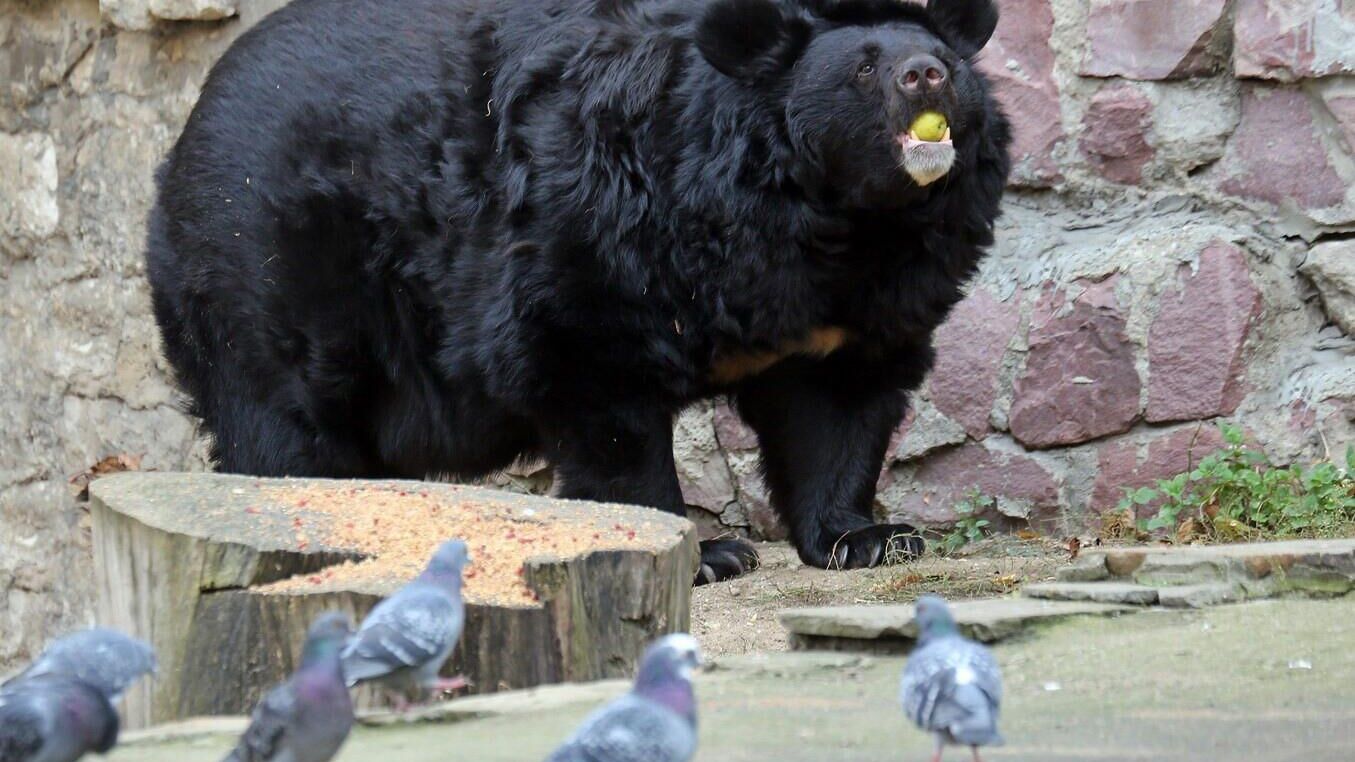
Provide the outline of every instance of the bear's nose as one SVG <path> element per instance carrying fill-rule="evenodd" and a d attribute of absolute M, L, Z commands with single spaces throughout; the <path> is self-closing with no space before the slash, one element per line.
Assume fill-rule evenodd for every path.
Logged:
<path fill-rule="evenodd" d="M 911 95 L 937 92 L 946 84 L 948 73 L 944 64 L 934 56 L 926 54 L 920 54 L 907 59 L 900 69 L 896 82 L 897 86 L 904 94 Z"/>

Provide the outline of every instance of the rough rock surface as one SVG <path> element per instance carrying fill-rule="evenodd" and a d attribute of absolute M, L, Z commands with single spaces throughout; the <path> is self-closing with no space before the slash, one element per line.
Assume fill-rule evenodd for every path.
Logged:
<path fill-rule="evenodd" d="M 1059 89 L 1054 77 L 1054 57 L 1050 44 L 1054 28 L 1051 0 L 1005 0 L 997 31 L 980 58 L 980 67 L 996 84 L 997 96 L 1012 120 L 1014 133 L 1012 153 L 1015 183 L 1036 187 L 1048 187 L 1061 178 L 1053 153 L 1065 136 L 1061 121 Z"/>
<path fill-rule="evenodd" d="M 1317 244 L 1312 248 L 1300 270 L 1311 279 L 1319 291 L 1326 313 L 1346 334 L 1355 336 L 1355 240 L 1346 239 Z"/>
<path fill-rule="evenodd" d="M 1344 149 L 1347 154 L 1355 156 L 1355 79 L 1342 78 L 1323 92 L 1323 99 L 1327 109 L 1341 129 Z"/>
<path fill-rule="evenodd" d="M 947 446 L 961 444 L 966 441 L 966 431 L 962 426 L 944 415 L 934 404 L 924 397 L 918 396 L 913 399 L 901 423 L 894 433 L 888 450 L 890 459 L 897 462 L 904 462 L 916 459 Z"/>
<path fill-rule="evenodd" d="M 1230 194 L 1278 205 L 1295 205 L 1306 210 L 1337 206 L 1345 199 L 1349 185 L 1338 173 L 1323 143 L 1310 100 L 1302 91 L 1258 85 L 1243 88 L 1241 120 L 1222 161 L 1220 189 Z"/>
<path fill-rule="evenodd" d="M 1115 508 L 1124 496 L 1125 490 L 1148 486 L 1161 479 L 1166 479 L 1190 469 L 1203 458 L 1223 446 L 1223 440 L 1217 428 L 1206 424 L 1190 424 L 1160 435 L 1149 434 L 1145 441 L 1138 437 L 1129 437 L 1100 445 L 1097 453 L 1098 467 L 1089 507 L 1098 514 Z M 1143 518 L 1155 512 L 1155 506 L 1142 506 Z"/>
<path fill-rule="evenodd" d="M 1233 413 L 1245 393 L 1241 380 L 1246 339 L 1261 306 L 1261 295 L 1252 283 L 1243 251 L 1229 244 L 1214 243 L 1201 252 L 1196 273 L 1183 275 L 1181 285 L 1161 298 L 1159 312 L 1150 329 L 1148 402 L 1145 418 L 1151 422 L 1205 419 Z"/>
<path fill-rule="evenodd" d="M 1036 306 L 1025 370 L 1015 383 L 1010 419 L 1012 435 L 1027 447 L 1040 448 L 1075 444 L 1127 431 L 1139 414 L 1139 380 L 1133 351 L 1126 334 L 1126 324 L 1115 298 L 1113 280 L 1091 286 L 1080 296 L 1069 300 L 1064 293 L 1048 289 Z"/>
<path fill-rule="evenodd" d="M 1228 5 L 1226 0 L 1092 0 L 1086 24 L 1087 46 L 1080 70 L 1082 75 L 1104 77 L 1117 76 L 1142 80 L 1156 80 L 1182 78 L 1213 73 L 1221 64 L 1220 25 Z"/>
<path fill-rule="evenodd" d="M 100 8 L 104 16 L 115 25 L 123 29 L 141 31 L 153 29 L 158 21 L 217 21 L 235 15 L 238 11 L 239 0 L 99 0 Z"/>
<path fill-rule="evenodd" d="M 1351 4 L 1342 0 L 1090 0 L 1001 0 L 1003 15 L 995 40 L 979 58 L 1016 127 L 1015 172 L 993 253 L 972 292 L 938 336 L 938 364 L 913 416 L 896 434 L 877 500 L 878 514 L 943 526 L 954 519 L 952 498 L 979 487 L 999 500 L 1001 526 L 1020 526 L 1026 513 L 1047 531 L 1080 531 L 1131 487 L 1185 466 L 1190 430 L 1208 443 L 1216 416 L 1242 424 L 1280 461 L 1318 457 L 1355 441 L 1355 354 L 1349 350 L 1350 310 L 1340 254 L 1355 218 L 1355 77 L 1350 71 Z M 210 66 L 229 43 L 284 0 L 0 0 L 0 304 L 0 588 L 0 671 L 33 654 L 52 633 L 91 622 L 89 541 L 85 515 L 66 481 L 102 459 L 123 453 L 159 470 L 203 469 L 203 447 L 160 358 L 140 260 L 153 171 L 185 121 Z M 757 440 L 723 401 L 686 412 L 675 430 L 675 451 L 689 510 L 704 531 L 784 537 L 757 470 Z M 509 488 L 541 491 L 549 487 L 549 470 L 525 463 L 492 481 Z M 1186 383 L 1191 335 L 1208 361 L 1207 383 L 1197 390 Z M 1220 242 L 1235 249 L 1215 278 L 1200 251 Z M 1242 340 L 1236 339 L 1246 304 L 1245 274 L 1259 305 Z M 1208 282 L 1243 286 L 1228 302 L 1202 288 Z M 1115 288 L 1088 304 L 1087 285 L 1108 282 Z M 1153 420 L 1195 416 L 1166 427 L 1139 422 L 1139 410 Z M 1087 384 L 1089 364 L 1112 380 Z"/>
<path fill-rule="evenodd" d="M 1123 84 L 1105 87 L 1093 97 L 1083 121 L 1083 131 L 1079 143 L 1082 152 L 1104 177 L 1118 183 L 1137 184 L 1141 181 L 1144 167 L 1153 159 L 1156 150 L 1146 141 L 1151 125 L 1152 103 L 1142 92 L 1130 85 Z"/>
<path fill-rule="evenodd" d="M 939 411 L 958 424 L 972 437 L 981 438 L 989 431 L 989 415 L 997 396 L 998 374 L 1006 351 L 1016 334 L 1021 322 L 1020 307 L 1014 300 L 1000 301 L 987 288 L 978 288 L 954 308 L 948 320 L 937 332 L 936 343 L 949 349 L 938 355 L 928 382 L 930 399 Z"/>
<path fill-rule="evenodd" d="M 0 134 L 0 166 L 7 167 L 8 183 L 12 185 L 9 201 L 4 207 L 0 207 L 0 229 L 5 235 L 14 237 L 41 238 L 51 235 L 57 230 L 60 217 L 57 193 L 58 176 L 55 144 L 47 134 Z"/>
<path fill-rule="evenodd" d="M 987 448 L 984 444 L 972 443 L 942 451 L 927 458 L 911 472 L 910 478 L 896 480 L 882 492 L 898 519 L 920 520 L 928 524 L 946 524 L 956 519 L 955 504 L 976 491 L 986 496 L 998 496 L 996 508 L 999 514 L 1013 518 L 1047 523 L 1059 513 L 1059 488 L 1053 476 L 1036 459 L 1024 454 Z"/>
<path fill-rule="evenodd" d="M 1240 77 L 1257 77 L 1290 81 L 1303 78 L 1355 73 L 1355 14 L 1347 0 L 1237 0 L 1234 25 L 1235 71 Z"/>

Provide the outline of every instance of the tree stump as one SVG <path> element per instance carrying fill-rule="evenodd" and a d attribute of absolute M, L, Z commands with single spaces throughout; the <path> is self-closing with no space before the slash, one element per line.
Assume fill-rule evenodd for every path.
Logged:
<path fill-rule="evenodd" d="M 457 536 L 469 542 L 471 559 L 465 578 L 466 622 L 463 637 L 445 673 L 467 675 L 478 693 L 550 683 L 626 676 L 651 638 L 688 629 L 690 588 L 699 556 L 695 528 L 685 519 L 642 507 L 559 500 L 437 483 L 270 479 L 210 474 L 127 473 L 101 478 L 90 487 L 99 621 L 151 642 L 159 655 L 160 674 L 129 692 L 125 711 L 131 728 L 191 716 L 246 713 L 269 686 L 285 678 L 298 663 L 301 640 L 309 621 L 325 610 L 343 610 L 359 621 L 378 601 L 418 573 L 439 542 Z M 373 706 L 376 692 L 366 688 L 357 695 L 359 706 Z"/>

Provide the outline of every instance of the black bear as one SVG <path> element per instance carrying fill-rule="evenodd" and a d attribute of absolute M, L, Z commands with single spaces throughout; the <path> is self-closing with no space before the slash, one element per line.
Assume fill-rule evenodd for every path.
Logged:
<path fill-rule="evenodd" d="M 222 471 L 264 475 L 355 477 L 474 476 L 538 454 L 553 463 L 560 495 L 684 511 L 672 453 L 672 417 L 694 400 L 726 395 L 757 435 L 772 500 L 806 564 L 858 568 L 921 553 L 913 527 L 873 521 L 874 489 L 891 434 L 932 362 L 931 338 L 990 244 L 1008 167 L 1009 128 L 973 62 L 998 23 L 992 0 L 609 0 L 296 0 L 243 35 L 215 66 L 178 142 L 158 174 L 158 200 L 149 222 L 148 270 L 165 351 L 213 442 L 212 455 Z M 733 576 L 757 563 L 751 545 L 729 540 L 703 543 L 700 582 Z M 923 139 L 910 125 L 925 111 L 943 115 L 950 133 Z"/>

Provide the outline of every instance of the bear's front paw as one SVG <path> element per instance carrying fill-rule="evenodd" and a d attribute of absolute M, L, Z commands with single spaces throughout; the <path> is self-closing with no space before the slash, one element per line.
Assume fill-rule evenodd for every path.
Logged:
<path fill-rule="evenodd" d="M 700 543 L 701 563 L 694 582 L 697 586 L 725 580 L 742 575 L 758 567 L 759 559 L 756 551 L 750 542 L 737 539 L 704 540 Z"/>
<path fill-rule="evenodd" d="M 914 527 L 906 524 L 883 524 L 870 526 L 848 532 L 837 537 L 830 547 L 807 562 L 828 569 L 847 569 L 868 568 L 886 564 L 902 563 L 916 559 L 925 551 L 925 543 Z"/>

